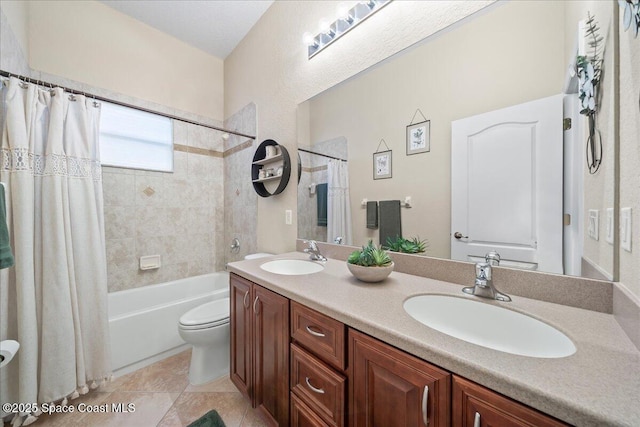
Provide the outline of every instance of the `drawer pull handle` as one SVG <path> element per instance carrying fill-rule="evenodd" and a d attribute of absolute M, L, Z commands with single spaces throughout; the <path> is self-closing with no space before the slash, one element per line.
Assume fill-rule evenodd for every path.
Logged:
<path fill-rule="evenodd" d="M 258 316 L 258 312 L 257 305 L 259 299 L 258 296 L 256 296 L 253 303 L 253 310 L 256 316 L 257 314 Z"/>
<path fill-rule="evenodd" d="M 312 385 L 311 385 L 309 377 L 305 377 L 305 380 L 307 385 L 310 389 L 316 393 L 320 394 L 324 394 L 325 392 L 323 389 L 317 388 Z"/>
<path fill-rule="evenodd" d="M 308 326 L 306 326 L 306 330 L 312 335 L 318 337 L 323 337 L 327 336 L 323 333 L 319 332 L 317 332 L 313 330 Z"/>
<path fill-rule="evenodd" d="M 247 298 L 249 293 L 248 289 L 245 293 L 243 300 L 243 305 L 245 308 L 249 308 L 248 301 L 247 303 Z"/>
<path fill-rule="evenodd" d="M 429 421 L 428 420 L 428 398 L 429 388 L 430 387 L 426 386 L 424 388 L 422 400 L 422 408 L 423 422 L 425 426 L 428 426 Z"/>
<path fill-rule="evenodd" d="M 474 427 L 481 427 L 481 416 L 478 411 L 477 413 L 476 411 L 474 419 Z"/>

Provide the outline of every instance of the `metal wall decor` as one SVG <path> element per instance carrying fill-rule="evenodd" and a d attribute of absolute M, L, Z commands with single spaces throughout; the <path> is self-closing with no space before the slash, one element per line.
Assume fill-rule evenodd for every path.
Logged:
<path fill-rule="evenodd" d="M 381 179 L 392 178 L 392 151 L 387 145 L 383 138 L 381 139 L 377 148 L 373 155 L 373 180 Z M 383 143 L 386 148 L 386 151 L 380 151 L 380 147 Z"/>
<path fill-rule="evenodd" d="M 603 38 L 599 33 L 599 27 L 595 18 L 588 13 L 588 18 L 585 25 L 585 35 L 588 45 L 592 50 L 591 55 L 578 55 L 576 62 L 577 74 L 579 78 L 579 98 L 581 102 L 581 109 L 580 114 L 588 116 L 589 126 L 589 136 L 587 140 L 586 151 L 587 166 L 590 174 L 594 174 L 598 171 L 602 161 L 602 143 L 600 131 L 597 128 L 596 119 L 600 98 L 600 82 L 602 74 L 603 58 Z"/>
<path fill-rule="evenodd" d="M 406 154 L 411 155 L 430 151 L 430 122 L 423 114 L 420 109 L 417 109 L 410 123 L 406 128 Z M 415 122 L 417 113 L 419 113 L 423 120 L 419 122 Z"/>

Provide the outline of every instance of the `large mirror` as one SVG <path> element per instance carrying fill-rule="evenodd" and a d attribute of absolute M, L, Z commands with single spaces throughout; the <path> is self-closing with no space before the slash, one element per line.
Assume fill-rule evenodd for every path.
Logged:
<path fill-rule="evenodd" d="M 500 1 L 299 105 L 298 112 L 298 142 L 302 172 L 298 190 L 298 237 L 360 246 L 370 239 L 386 245 L 380 235 L 398 231 L 402 238 L 426 242 L 425 256 L 475 261 L 492 249 L 500 253 L 505 266 L 610 280 L 614 278 L 613 223 L 614 190 L 615 78 L 613 19 L 617 11 L 615 2 Z M 580 114 L 577 78 L 571 75 L 577 52 L 592 54 L 578 26 L 589 13 L 598 21 L 602 37 L 602 72 L 595 124 L 598 154 L 603 159 L 597 171 L 590 173 L 584 156 L 589 135 L 587 117 Z M 544 118 L 521 118 L 520 112 L 534 109 Z M 538 126 L 547 119 L 551 134 Z"/>

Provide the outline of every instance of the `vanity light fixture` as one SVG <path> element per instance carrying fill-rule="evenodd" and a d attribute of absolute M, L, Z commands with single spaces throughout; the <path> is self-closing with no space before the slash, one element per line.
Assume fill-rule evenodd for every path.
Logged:
<path fill-rule="evenodd" d="M 308 47 L 308 58 L 310 59 L 367 18 L 375 13 L 391 2 L 393 0 L 366 0 L 357 3 L 355 6 L 349 9 L 343 4 L 338 5 L 338 18 L 332 23 L 325 21 L 320 21 L 320 31 L 315 37 L 310 33 L 303 34 L 303 41 Z"/>

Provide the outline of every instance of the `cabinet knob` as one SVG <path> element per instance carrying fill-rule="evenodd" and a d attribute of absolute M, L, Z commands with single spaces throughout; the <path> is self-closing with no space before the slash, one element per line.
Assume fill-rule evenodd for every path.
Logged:
<path fill-rule="evenodd" d="M 306 328 L 307 332 L 314 336 L 319 337 L 325 337 L 326 335 L 324 333 L 318 332 L 315 331 L 308 326 L 306 326 Z"/>
<path fill-rule="evenodd" d="M 243 306 L 248 309 L 249 307 L 249 305 L 247 299 L 249 293 L 248 289 L 245 293 L 243 300 Z"/>
<path fill-rule="evenodd" d="M 257 302 L 258 304 L 259 298 L 260 297 L 256 296 L 253 303 L 253 310 L 256 316 L 257 314 L 258 316 Z"/>
<path fill-rule="evenodd" d="M 474 419 L 474 427 L 481 427 L 481 416 L 478 411 L 477 413 L 476 411 Z"/>
<path fill-rule="evenodd" d="M 316 393 L 320 394 L 324 394 L 325 392 L 323 389 L 314 387 L 315 386 L 311 385 L 309 377 L 305 377 L 305 380 L 307 385 L 310 389 Z"/>
<path fill-rule="evenodd" d="M 429 388 L 430 387 L 426 386 L 424 388 L 422 400 L 422 410 L 423 422 L 425 426 L 428 426 L 429 421 L 428 420 L 428 400 Z"/>

